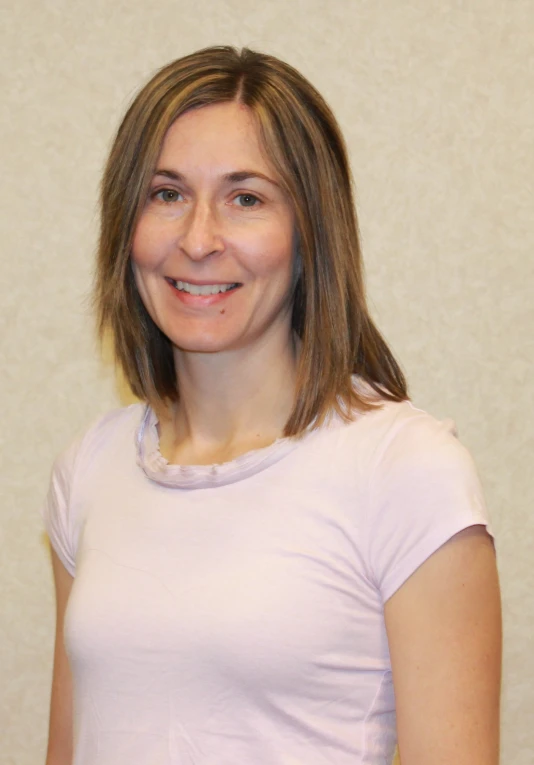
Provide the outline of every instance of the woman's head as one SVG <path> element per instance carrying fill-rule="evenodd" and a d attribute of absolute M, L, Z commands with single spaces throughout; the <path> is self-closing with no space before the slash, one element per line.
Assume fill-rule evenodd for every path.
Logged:
<path fill-rule="evenodd" d="M 136 286 L 148 314 L 174 347 L 177 369 L 181 365 L 184 353 L 224 353 L 234 366 L 244 355 L 252 359 L 259 347 L 264 360 L 271 364 L 273 358 L 292 357 L 294 347 L 291 319 L 293 287 L 295 223 L 292 204 L 280 184 L 280 179 L 265 154 L 254 117 L 250 109 L 234 100 L 189 110 L 174 121 L 166 134 L 144 207 L 139 216 L 132 243 L 131 256 Z"/>
<path fill-rule="evenodd" d="M 398 400 L 407 396 L 402 374 L 369 317 L 366 306 L 358 234 L 348 162 L 343 139 L 331 111 L 319 93 L 295 69 L 275 58 L 244 49 L 241 53 L 230 47 L 214 47 L 189 55 L 165 67 L 142 89 L 126 114 L 113 145 L 102 183 L 102 223 L 96 294 L 100 331 L 111 329 L 118 360 L 135 395 L 151 401 L 178 399 L 172 340 L 154 323 L 139 293 L 130 258 L 137 225 L 144 211 L 166 135 L 182 114 L 205 107 L 234 102 L 244 107 L 256 129 L 265 157 L 293 211 L 295 252 L 294 277 L 291 299 L 292 327 L 301 340 L 295 408 L 286 426 L 287 435 L 299 432 L 314 420 L 320 421 L 331 407 L 365 405 L 353 391 L 349 376 L 356 371 L 375 388 Z"/>

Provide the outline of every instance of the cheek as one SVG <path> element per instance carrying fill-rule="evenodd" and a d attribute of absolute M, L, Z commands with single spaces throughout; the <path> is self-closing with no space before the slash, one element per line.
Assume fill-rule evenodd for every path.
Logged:
<path fill-rule="evenodd" d="M 151 296 L 152 275 L 155 275 L 162 260 L 161 249 L 161 242 L 155 237 L 153 228 L 147 223 L 146 219 L 141 219 L 134 233 L 131 252 L 131 262 L 136 286 L 142 301 L 150 315 L 154 319 Z"/>
<path fill-rule="evenodd" d="M 249 251 L 253 257 L 256 273 L 266 277 L 278 275 L 283 279 L 293 271 L 294 246 L 294 239 L 292 231 L 279 231 L 252 242 Z"/>
<path fill-rule="evenodd" d="M 150 224 L 150 220 L 146 218 L 142 218 L 136 228 L 133 239 L 131 256 L 134 264 L 141 269 L 152 269 L 157 267 L 164 258 L 164 237 Z"/>

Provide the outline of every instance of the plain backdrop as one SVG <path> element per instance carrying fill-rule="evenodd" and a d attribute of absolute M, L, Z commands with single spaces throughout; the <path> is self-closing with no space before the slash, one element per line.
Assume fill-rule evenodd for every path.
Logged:
<path fill-rule="evenodd" d="M 502 736 L 504 765 L 531 765 L 534 761 L 534 572 L 534 485 L 533 286 L 534 272 L 534 0 L 268 0 L 245 3 L 241 0 L 49 0 L 0 0 L 1 116 L 0 128 L 1 284 L 2 501 L 0 505 L 0 693 L 1 765 L 33 765 L 44 762 L 54 622 L 53 584 L 39 513 L 54 456 L 98 414 L 120 403 L 112 368 L 101 361 L 95 343 L 89 301 L 98 218 L 98 179 L 119 118 L 138 87 L 161 65 L 198 48 L 217 43 L 244 45 L 281 56 L 308 76 L 330 102 L 346 135 L 353 165 L 372 312 L 405 368 L 415 403 L 439 417 L 452 417 L 479 467 L 495 529 L 504 603 L 505 645 Z"/>

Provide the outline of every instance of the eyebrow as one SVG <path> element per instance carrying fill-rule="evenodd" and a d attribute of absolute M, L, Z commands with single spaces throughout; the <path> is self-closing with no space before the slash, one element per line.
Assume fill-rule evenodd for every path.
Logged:
<path fill-rule="evenodd" d="M 242 170 L 224 174 L 222 177 L 223 181 L 229 183 L 239 183 L 247 180 L 256 178 L 267 182 L 277 187 L 280 185 L 271 178 L 259 172 L 250 170 Z M 154 174 L 156 176 L 163 176 L 171 179 L 177 182 L 185 182 L 186 180 L 182 174 L 173 170 L 165 169 L 157 169 Z"/>

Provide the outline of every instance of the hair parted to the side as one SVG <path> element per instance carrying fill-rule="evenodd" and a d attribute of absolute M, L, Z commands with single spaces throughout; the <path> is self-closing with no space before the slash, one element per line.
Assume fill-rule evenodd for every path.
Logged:
<path fill-rule="evenodd" d="M 164 138 L 169 126 L 185 111 L 210 104 L 239 100 L 255 114 L 266 153 L 279 175 L 295 211 L 300 271 L 294 294 L 293 327 L 301 341 L 294 408 L 286 424 L 285 436 L 298 435 L 312 424 L 320 424 L 333 408 L 345 417 L 352 409 L 368 410 L 372 403 L 353 383 L 350 375 L 357 374 L 383 398 L 398 401 L 407 399 L 407 384 L 396 360 L 371 319 L 366 304 L 358 230 L 354 206 L 351 176 L 344 141 L 332 112 L 317 90 L 294 68 L 274 57 L 245 49 L 240 51 L 225 45 L 201 50 L 178 60 L 161 69 L 137 95 L 118 130 L 103 177 L 101 192 L 101 228 L 95 289 L 95 299 L 100 337 L 111 330 L 116 358 L 135 396 L 156 406 L 179 399 L 172 344 L 149 317 L 137 291 L 129 259 L 136 222 L 144 205 Z"/>

